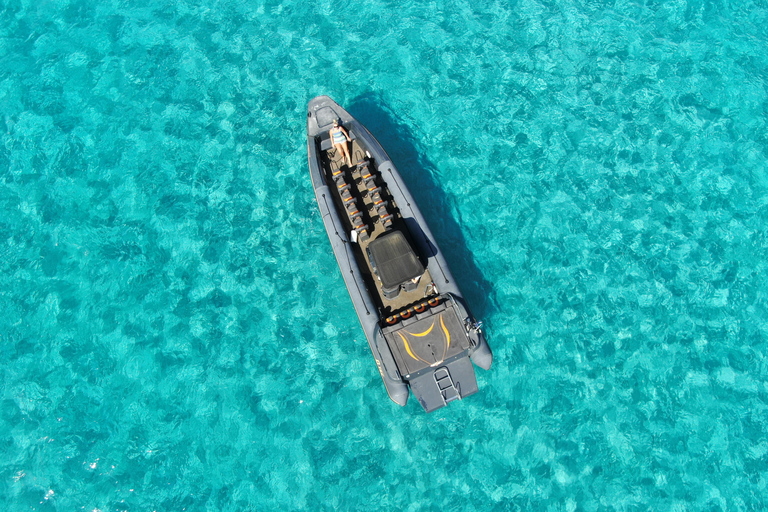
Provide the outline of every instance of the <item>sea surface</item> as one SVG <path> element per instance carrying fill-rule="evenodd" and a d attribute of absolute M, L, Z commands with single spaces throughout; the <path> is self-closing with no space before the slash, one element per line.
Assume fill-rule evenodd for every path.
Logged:
<path fill-rule="evenodd" d="M 768 508 L 768 7 L 764 0 L 705 1 L 321 1 L 0 0 L 0 508 L 4 511 L 504 511 L 756 511 Z M 477 370 L 480 392 L 427 416 L 413 399 L 402 409 L 388 399 L 334 259 L 311 189 L 306 162 L 306 103 L 317 94 L 328 94 L 361 120 L 382 143 L 411 188 L 475 313 L 481 318 L 496 359 L 490 371 Z"/>

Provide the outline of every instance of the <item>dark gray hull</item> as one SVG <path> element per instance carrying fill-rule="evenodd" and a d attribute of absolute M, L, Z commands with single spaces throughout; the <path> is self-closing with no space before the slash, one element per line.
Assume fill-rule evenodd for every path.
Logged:
<path fill-rule="evenodd" d="M 387 391 L 392 400 L 401 405 L 406 405 L 410 389 L 428 413 L 454 400 L 466 397 L 478 390 L 474 370 L 470 360 L 483 369 L 490 369 L 492 354 L 482 331 L 472 315 L 426 222 L 396 168 L 375 138 L 345 110 L 326 95 L 309 101 L 307 122 L 309 171 L 322 219 L 347 288 Z M 367 221 L 364 235 L 372 241 L 394 231 L 404 232 L 424 267 L 423 282 L 406 286 L 396 299 L 382 292 L 381 278 L 377 278 L 377 269 L 365 249 L 369 242 L 351 242 L 353 228 L 337 189 L 334 173 L 348 173 L 347 180 L 359 198 L 363 211 L 358 218 Z M 334 117 L 339 119 L 353 140 L 352 147 L 356 159 L 369 165 L 394 217 L 394 225 L 383 228 L 383 216 L 369 212 L 374 209 L 360 178 L 354 179 L 354 167 L 347 168 L 339 163 L 327 135 Z M 409 286 L 415 291 L 405 291 Z"/>

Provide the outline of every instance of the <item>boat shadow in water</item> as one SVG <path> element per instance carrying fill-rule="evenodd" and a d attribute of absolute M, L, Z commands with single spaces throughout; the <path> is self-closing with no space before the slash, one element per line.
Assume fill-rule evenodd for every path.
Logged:
<path fill-rule="evenodd" d="M 450 212 L 449 199 L 432 177 L 439 174 L 437 167 L 424 156 L 425 152 L 418 149 L 418 138 L 414 136 L 409 127 L 399 122 L 393 111 L 386 107 L 385 103 L 377 94 L 370 93 L 354 98 L 347 110 L 365 126 L 381 144 L 399 171 L 425 218 L 452 271 L 453 276 L 477 319 L 485 319 L 492 308 L 491 298 L 494 292 L 492 285 L 483 276 L 476 264 L 459 225 Z"/>

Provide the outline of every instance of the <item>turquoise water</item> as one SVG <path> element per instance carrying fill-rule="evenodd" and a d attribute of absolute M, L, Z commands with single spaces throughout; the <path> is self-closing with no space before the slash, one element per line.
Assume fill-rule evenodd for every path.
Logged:
<path fill-rule="evenodd" d="M 0 5 L 0 162 L 0 500 L 3 510 L 110 511 L 371 510 L 436 511 L 748 511 L 768 508 L 768 7 L 764 2 L 547 1 L 475 2 L 206 2 L 4 1 Z M 481 393 L 426 416 L 414 400 L 402 409 L 388 400 L 339 273 L 314 202 L 306 166 L 305 109 L 309 98 L 328 93 L 368 126 L 389 152 L 412 189 L 476 314 L 483 318 L 496 363 L 490 371 L 477 370 Z"/>

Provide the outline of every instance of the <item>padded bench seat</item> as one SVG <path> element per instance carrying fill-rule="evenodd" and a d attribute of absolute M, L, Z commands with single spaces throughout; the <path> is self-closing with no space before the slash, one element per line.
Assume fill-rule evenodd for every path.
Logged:
<path fill-rule="evenodd" d="M 320 150 L 323 151 L 327 151 L 334 148 L 330 137 L 326 131 L 321 137 Z M 353 142 L 356 138 L 354 132 L 348 130 L 349 137 Z"/>

